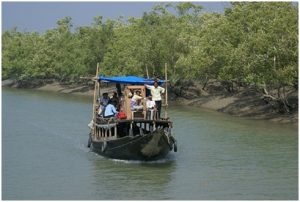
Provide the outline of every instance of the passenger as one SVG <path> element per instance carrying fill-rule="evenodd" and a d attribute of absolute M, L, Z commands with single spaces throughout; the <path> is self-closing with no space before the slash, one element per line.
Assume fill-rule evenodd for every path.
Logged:
<path fill-rule="evenodd" d="M 109 101 L 108 93 L 103 93 L 101 98 L 99 100 L 98 98 L 99 106 L 98 111 L 98 115 L 102 117 L 103 115 L 103 111 L 104 113 L 105 108 L 107 105 Z"/>
<path fill-rule="evenodd" d="M 108 93 L 103 93 L 102 95 L 102 99 L 101 97 L 99 101 L 100 105 L 105 106 L 107 105 L 109 100 Z"/>
<path fill-rule="evenodd" d="M 116 86 L 118 97 L 121 97 L 123 95 L 122 92 L 121 84 L 117 83 L 116 82 Z"/>
<path fill-rule="evenodd" d="M 161 107 L 161 103 L 162 105 L 161 101 L 162 97 L 161 99 L 161 93 L 162 95 L 165 91 L 165 89 L 159 86 L 158 85 L 158 81 L 155 81 L 154 84 L 154 86 L 146 85 L 145 83 L 145 87 L 151 91 L 151 93 L 153 101 L 155 101 L 156 106 L 157 110 L 158 114 L 157 112 L 158 119 L 160 119 Z"/>
<path fill-rule="evenodd" d="M 128 94 L 128 98 L 132 99 L 130 98 L 132 98 L 134 94 L 133 89 L 130 89 L 130 92 Z"/>
<path fill-rule="evenodd" d="M 148 98 L 146 102 L 147 110 L 150 109 L 148 110 L 153 109 L 154 109 L 156 105 L 155 103 L 156 102 L 152 100 L 152 96 L 148 96 Z"/>
<path fill-rule="evenodd" d="M 123 108 L 120 108 L 120 110 L 118 114 L 117 115 L 117 119 L 127 119 L 127 117 L 124 111 L 123 112 Z"/>
<path fill-rule="evenodd" d="M 156 106 L 155 101 L 152 100 L 152 96 L 148 96 L 148 98 L 146 102 L 147 111 L 146 114 L 147 119 L 153 120 L 154 116 L 155 118 L 154 114 L 156 113 Z"/>
<path fill-rule="evenodd" d="M 141 100 L 144 98 L 141 96 L 141 92 L 140 91 L 136 91 L 136 93 L 132 96 L 131 101 L 131 110 L 139 110 L 143 109 L 143 105 L 141 105 Z"/>
<path fill-rule="evenodd" d="M 123 95 L 120 97 L 119 98 L 119 105 L 117 111 L 119 109 L 120 112 L 122 108 L 123 110 L 124 108 L 125 102 L 124 104 L 125 100 L 125 99 Z"/>
<path fill-rule="evenodd" d="M 108 118 L 115 117 L 118 113 L 115 107 L 116 103 L 114 101 L 110 100 L 109 101 L 107 105 L 104 110 L 104 118 Z"/>
<path fill-rule="evenodd" d="M 118 99 L 118 95 L 116 91 L 114 91 L 112 96 L 111 99 L 113 100 L 117 100 Z"/>
<path fill-rule="evenodd" d="M 113 95 L 111 98 L 112 101 L 116 103 L 116 108 L 119 109 L 119 100 L 118 95 L 116 91 L 115 92 L 114 90 Z"/>
<path fill-rule="evenodd" d="M 98 116 L 99 115 L 101 114 L 101 105 L 99 104 L 100 105 L 96 105 L 95 110 Z"/>

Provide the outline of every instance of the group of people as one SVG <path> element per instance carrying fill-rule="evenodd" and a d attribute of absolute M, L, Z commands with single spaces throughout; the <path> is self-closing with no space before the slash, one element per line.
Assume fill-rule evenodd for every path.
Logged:
<path fill-rule="evenodd" d="M 164 88 L 159 86 L 157 80 L 156 82 L 155 80 L 154 85 L 155 86 L 145 85 L 146 88 L 150 90 L 152 96 L 151 99 L 152 100 L 155 102 L 155 107 L 157 111 L 157 118 L 160 119 L 161 108 L 162 104 L 162 99 L 161 95 L 165 93 L 165 89 Z"/>
<path fill-rule="evenodd" d="M 151 94 L 151 95 L 147 97 L 146 104 L 147 113 L 151 114 L 150 115 L 150 118 L 153 119 L 153 116 L 158 117 L 156 118 L 160 119 L 162 100 L 161 94 L 165 93 L 165 89 L 159 86 L 157 81 L 155 81 L 153 86 L 145 84 L 145 87 L 150 90 Z M 139 90 L 135 92 L 131 92 L 130 99 L 131 97 L 131 110 L 139 110 L 143 109 L 143 105 L 141 103 L 142 99 L 146 99 L 141 96 L 141 92 Z"/>
<path fill-rule="evenodd" d="M 98 98 L 98 103 L 99 103 L 97 111 L 98 115 L 103 117 L 106 118 L 115 117 L 118 113 L 117 108 L 118 110 L 119 103 L 119 99 L 117 93 L 118 92 L 114 92 L 111 98 L 108 95 L 108 93 L 103 93 L 101 98 L 99 100 Z"/>
<path fill-rule="evenodd" d="M 147 97 L 147 99 L 143 97 L 142 98 L 141 91 L 139 90 L 135 91 L 131 91 L 129 95 L 130 100 L 130 104 L 131 110 L 137 111 L 139 110 L 143 110 L 142 99 L 146 99 L 146 105 L 147 113 L 150 114 L 150 119 L 154 119 L 154 116 L 159 119 L 161 119 L 160 118 L 162 99 L 161 95 L 165 92 L 165 89 L 159 86 L 157 81 L 155 81 L 153 86 L 144 84 L 146 85 L 144 86 L 151 91 L 151 95 Z M 118 115 L 122 109 L 120 101 L 117 92 L 114 92 L 111 98 L 109 98 L 108 93 L 103 93 L 102 97 L 98 100 L 99 104 L 98 111 L 98 115 L 103 117 L 106 118 L 114 117 Z"/>

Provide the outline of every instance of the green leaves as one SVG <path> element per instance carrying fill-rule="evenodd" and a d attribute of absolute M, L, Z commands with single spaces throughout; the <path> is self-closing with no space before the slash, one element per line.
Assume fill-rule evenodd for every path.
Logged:
<path fill-rule="evenodd" d="M 164 64 L 167 62 L 170 80 L 187 79 L 194 79 L 206 81 L 212 79 L 243 82 L 249 85 L 265 86 L 269 87 L 287 85 L 294 85 L 298 79 L 298 15 L 297 8 L 289 2 L 232 2 L 232 7 L 225 10 L 224 14 L 214 13 L 202 13 L 202 7 L 188 2 L 180 2 L 175 4 L 167 3 L 158 4 L 140 18 L 131 17 L 127 19 L 108 20 L 104 21 L 102 16 L 95 16 L 90 26 L 83 26 L 72 29 L 72 19 L 68 17 L 58 20 L 56 28 L 49 30 L 43 34 L 18 32 L 16 29 L 2 33 L 3 51 L 2 70 L 2 78 L 16 78 L 22 80 L 28 80 L 38 78 L 49 78 L 64 81 L 75 81 L 77 77 L 85 75 L 94 75 L 96 63 L 101 62 L 100 74 L 113 75 L 126 75 L 131 74 L 144 76 L 146 67 L 148 68 L 150 76 L 164 76 Z"/>

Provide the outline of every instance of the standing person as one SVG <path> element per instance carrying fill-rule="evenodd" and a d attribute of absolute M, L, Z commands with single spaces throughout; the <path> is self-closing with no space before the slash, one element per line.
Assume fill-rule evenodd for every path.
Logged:
<path fill-rule="evenodd" d="M 146 88 L 150 90 L 151 92 L 153 102 L 154 100 L 155 102 L 157 110 L 158 118 L 159 119 L 160 119 L 161 107 L 161 103 L 162 105 L 161 101 L 162 97 L 161 99 L 161 93 L 162 95 L 165 91 L 165 89 L 159 86 L 157 81 L 155 81 L 154 84 L 154 86 L 146 85 L 145 83 Z"/>

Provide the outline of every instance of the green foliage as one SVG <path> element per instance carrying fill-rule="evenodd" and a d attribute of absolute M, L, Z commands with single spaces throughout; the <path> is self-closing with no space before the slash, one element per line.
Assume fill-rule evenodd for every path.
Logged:
<path fill-rule="evenodd" d="M 100 74 L 111 75 L 127 75 L 131 74 L 145 76 L 145 69 L 148 68 L 151 77 L 155 75 L 163 76 L 165 62 L 168 66 L 169 76 L 172 81 L 180 79 L 196 79 L 206 82 L 210 79 L 216 79 L 272 88 L 286 86 L 294 86 L 298 81 L 298 16 L 297 7 L 288 2 L 238 2 L 232 3 L 232 7 L 225 10 L 224 14 L 210 13 L 202 13 L 202 7 L 187 2 L 173 4 L 169 3 L 158 4 L 140 18 L 131 17 L 127 19 L 108 20 L 104 22 L 102 16 L 96 16 L 90 26 L 77 27 L 72 31 L 72 19 L 68 17 L 58 20 L 56 28 L 49 30 L 43 34 L 19 32 L 15 29 L 2 33 L 2 78 L 13 78 L 24 81 L 29 81 L 33 79 L 54 79 L 67 82 L 75 82 L 80 76 L 89 75 L 94 75 L 96 63 L 101 62 Z"/>
<path fill-rule="evenodd" d="M 298 48 L 297 39 L 298 35 L 297 30 L 297 10 L 290 3 L 276 2 L 271 3 L 249 3 L 235 4 L 231 12 L 227 16 L 229 22 L 233 25 L 239 25 L 240 32 L 239 35 L 242 40 L 240 42 L 237 46 L 243 46 L 244 58 L 244 64 L 248 64 L 246 70 L 241 67 L 241 71 L 246 71 L 254 76 L 250 79 L 247 82 L 276 84 L 280 83 L 285 84 L 289 83 L 284 82 L 278 74 L 281 70 L 294 65 L 296 72 L 297 70 L 297 66 Z"/>

